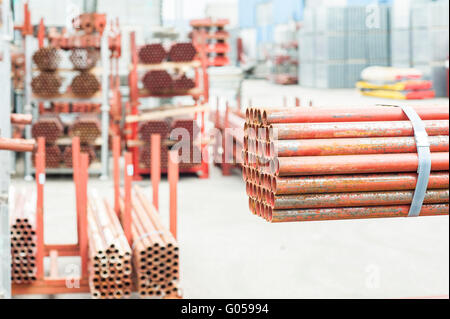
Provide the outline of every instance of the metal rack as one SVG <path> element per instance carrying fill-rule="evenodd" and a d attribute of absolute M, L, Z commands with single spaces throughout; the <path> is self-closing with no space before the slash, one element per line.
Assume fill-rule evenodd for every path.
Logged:
<path fill-rule="evenodd" d="M 138 120 L 140 112 L 139 107 L 140 103 L 140 99 L 149 98 L 165 98 L 185 96 L 190 96 L 194 99 L 195 103 L 191 108 L 186 108 L 185 114 L 193 114 L 196 120 L 199 113 L 201 117 L 201 135 L 202 139 L 200 146 L 202 154 L 207 154 L 208 143 L 204 139 L 205 127 L 205 112 L 209 111 L 206 107 L 209 100 L 209 81 L 207 69 L 208 66 L 206 48 L 206 33 L 204 32 L 194 32 L 193 37 L 193 42 L 199 54 L 197 58 L 190 62 L 165 62 L 158 64 L 150 65 L 140 64 L 139 62 L 137 45 L 136 44 L 135 33 L 131 33 L 130 38 L 131 55 L 132 61 L 131 61 L 129 77 L 130 99 L 128 114 L 126 121 L 128 125 L 127 144 L 132 155 L 134 167 L 134 178 L 138 180 L 145 174 L 151 174 L 151 170 L 140 165 L 139 158 L 140 150 L 138 144 Z M 156 70 L 159 69 L 165 70 L 170 69 L 177 69 L 181 70 L 194 69 L 196 87 L 182 94 L 178 93 L 170 94 L 153 94 L 144 89 L 139 89 L 138 83 L 139 79 L 138 71 L 143 71 Z M 197 165 L 190 168 L 180 168 L 180 173 L 200 173 L 200 178 L 209 178 L 209 169 L 208 158 L 202 158 L 202 162 Z M 160 117 L 155 116 L 155 119 L 164 119 L 163 110 Z M 162 170 L 162 173 L 167 173 L 167 170 Z"/>
<path fill-rule="evenodd" d="M 39 118 L 39 103 L 44 102 L 64 102 L 75 103 L 80 102 L 101 103 L 101 167 L 89 167 L 89 174 L 99 174 L 102 180 L 108 179 L 109 165 L 109 146 L 110 104 L 109 98 L 110 82 L 110 72 L 109 68 L 110 62 L 109 51 L 109 37 L 110 27 L 108 24 L 101 37 L 101 43 L 100 47 L 101 57 L 101 93 L 94 97 L 89 99 L 76 97 L 71 94 L 62 94 L 61 96 L 49 99 L 44 99 L 34 96 L 31 91 L 31 83 L 33 70 L 32 65 L 32 42 L 35 38 L 30 34 L 25 35 L 25 61 L 26 69 L 25 84 L 24 113 L 32 114 L 35 121 Z M 25 180 L 29 181 L 33 179 L 32 175 L 35 171 L 32 166 L 31 154 L 26 154 L 25 159 Z M 50 173 L 62 174 L 71 173 L 72 169 L 62 168 L 55 168 L 50 171 Z M 31 126 L 25 130 L 25 138 L 31 138 Z M 43 43 L 43 39 L 41 37 L 38 42 Z"/>

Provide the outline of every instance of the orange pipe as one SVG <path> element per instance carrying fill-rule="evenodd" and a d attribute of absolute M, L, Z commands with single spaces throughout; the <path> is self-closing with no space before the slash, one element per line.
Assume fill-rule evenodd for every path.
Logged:
<path fill-rule="evenodd" d="M 132 155 L 128 151 L 125 155 L 125 176 L 124 181 L 125 181 L 124 185 L 125 201 L 125 209 L 122 213 L 121 219 L 124 232 L 126 237 L 129 244 L 132 245 L 132 231 L 131 208 L 131 194 L 132 180 L 134 173 L 134 168 L 132 162 Z"/>
<path fill-rule="evenodd" d="M 44 235 L 44 224 L 43 220 L 44 216 L 44 194 L 45 172 L 45 138 L 39 136 L 38 141 L 38 150 L 35 157 L 35 161 L 37 190 L 36 215 L 36 233 L 37 235 L 36 260 L 37 265 L 36 276 L 39 280 L 40 279 L 44 278 L 44 256 L 45 252 Z"/>
<path fill-rule="evenodd" d="M 153 195 L 153 204 L 158 212 L 159 210 L 159 185 L 161 178 L 161 136 L 157 134 L 151 135 L 151 176 Z"/>
<path fill-rule="evenodd" d="M 121 140 L 119 136 L 114 136 L 113 141 L 113 163 L 114 169 L 113 167 L 114 185 L 114 210 L 118 217 L 120 213 L 119 196 L 120 198 L 120 168 L 119 164 L 120 156 Z"/>
<path fill-rule="evenodd" d="M 275 123 L 296 123 L 319 122 L 332 122 L 387 121 L 407 121 L 409 120 L 401 108 L 397 107 L 374 106 L 366 108 L 317 108 L 306 110 L 300 108 L 288 109 L 269 109 L 258 112 L 260 114 L 256 117 L 255 122 L 267 125 Z M 422 120 L 449 120 L 449 111 L 448 107 L 435 107 L 413 106 L 413 107 Z"/>
<path fill-rule="evenodd" d="M 278 176 L 292 176 L 315 175 L 351 174 L 372 173 L 407 172 L 415 172 L 418 168 L 418 155 L 414 153 L 404 153 L 402 154 L 382 154 L 360 155 L 315 156 L 289 157 L 282 157 L 271 160 L 270 165 L 270 172 Z M 449 169 L 449 152 L 443 152 L 441 153 L 431 153 L 432 171 L 443 171 Z"/>
<path fill-rule="evenodd" d="M 88 171 L 89 165 L 89 155 L 83 152 L 80 156 L 80 188 L 81 206 L 79 211 L 80 215 L 78 219 L 80 223 L 79 228 L 80 231 L 78 240 L 80 249 L 80 253 L 82 270 L 82 278 L 88 278 L 88 240 L 87 229 L 88 225 L 87 216 L 87 207 L 88 203 L 87 192 L 88 177 L 89 175 Z"/>
<path fill-rule="evenodd" d="M 27 125 L 32 124 L 32 115 L 30 114 L 11 114 L 10 116 L 12 125 L 13 124 L 22 125 Z"/>
<path fill-rule="evenodd" d="M 168 168 L 169 190 L 170 201 L 169 205 L 170 215 L 170 230 L 174 238 L 177 239 L 177 187 L 179 171 L 178 163 L 176 160 L 178 157 L 178 151 L 169 151 Z"/>
<path fill-rule="evenodd" d="M 0 150 L 6 150 L 18 152 L 33 152 L 35 148 L 35 140 L 31 139 L 27 140 L 23 139 L 5 138 L 0 137 Z"/>

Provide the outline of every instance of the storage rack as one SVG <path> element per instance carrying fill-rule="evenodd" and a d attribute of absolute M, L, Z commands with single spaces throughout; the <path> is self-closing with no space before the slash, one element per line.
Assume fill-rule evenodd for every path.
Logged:
<path fill-rule="evenodd" d="M 213 20 L 209 18 L 205 19 L 191 20 L 190 24 L 193 29 L 192 36 L 195 37 L 195 34 L 199 32 L 205 32 L 206 42 L 207 40 L 206 51 L 208 58 L 208 66 L 212 66 L 219 67 L 228 65 L 230 62 L 228 55 L 230 51 L 229 39 L 230 37 L 229 33 L 225 30 L 225 26 L 229 24 L 229 19 L 221 19 Z"/>
<path fill-rule="evenodd" d="M 143 167 L 140 163 L 140 145 L 142 141 L 139 141 L 138 132 L 138 124 L 141 113 L 139 107 L 141 104 L 140 100 L 147 98 L 168 98 L 184 96 L 191 96 L 195 103 L 190 107 L 184 108 L 185 112 L 180 108 L 174 112 L 154 112 L 154 119 L 163 119 L 174 114 L 193 114 L 196 121 L 199 113 L 201 117 L 201 137 L 200 148 L 203 155 L 201 164 L 191 167 L 180 168 L 180 173 L 198 173 L 200 178 L 209 178 L 209 167 L 207 155 L 208 149 L 208 143 L 204 137 L 205 129 L 205 112 L 208 112 L 209 88 L 209 80 L 207 71 L 206 42 L 206 32 L 200 32 L 196 33 L 193 38 L 193 43 L 197 50 L 197 58 L 189 62 L 165 62 L 158 64 L 139 64 L 138 51 L 135 34 L 134 32 L 130 34 L 131 63 L 130 67 L 129 80 L 130 99 L 127 111 L 126 126 L 127 135 L 125 136 L 128 148 L 132 155 L 134 167 L 134 178 L 139 181 L 143 175 L 151 174 L 150 168 Z M 139 72 L 144 72 L 152 70 L 169 70 L 167 69 L 194 70 L 195 74 L 195 88 L 185 92 L 184 94 L 177 93 L 169 94 L 154 94 L 144 89 L 139 89 Z M 167 169 L 162 169 L 162 173 L 167 173 Z M 152 116 L 151 111 L 145 114 Z"/>
<path fill-rule="evenodd" d="M 25 83 L 25 102 L 24 113 L 33 114 L 34 121 L 39 118 L 39 106 L 42 102 L 65 103 L 96 103 L 101 104 L 101 138 L 100 142 L 101 150 L 101 163 L 94 163 L 89 168 L 89 174 L 98 174 L 103 180 L 108 178 L 109 167 L 109 139 L 110 117 L 111 103 L 119 103 L 119 106 L 113 105 L 113 109 L 120 108 L 120 92 L 118 95 L 118 74 L 114 74 L 117 69 L 117 61 L 120 55 L 114 54 L 110 57 L 111 39 L 111 25 L 108 23 L 101 37 L 100 44 L 101 67 L 98 67 L 94 70 L 101 73 L 101 91 L 91 98 L 79 98 L 70 93 L 66 93 L 54 98 L 41 98 L 32 94 L 31 87 L 31 83 L 32 75 L 34 71 L 32 65 L 32 42 L 34 39 L 31 33 L 25 35 L 25 65 L 26 70 Z M 31 154 L 26 154 L 25 159 L 25 180 L 32 180 L 32 175 L 36 170 L 32 168 Z M 53 174 L 70 174 L 73 170 L 70 168 L 51 168 L 46 173 Z M 38 35 L 39 46 L 42 47 L 44 42 L 45 30 L 43 20 L 41 20 Z M 31 128 L 26 128 L 25 135 L 26 138 L 31 138 Z M 110 102 L 110 89 L 116 91 L 112 93 L 113 98 Z M 72 70 L 62 70 L 65 72 L 75 72 Z M 119 37 L 121 34 L 113 34 Z"/>

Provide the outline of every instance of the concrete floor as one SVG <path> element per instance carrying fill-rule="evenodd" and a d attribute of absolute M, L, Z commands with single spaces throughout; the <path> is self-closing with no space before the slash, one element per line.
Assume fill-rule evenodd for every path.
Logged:
<path fill-rule="evenodd" d="M 389 219 L 270 224 L 249 213 L 244 184 L 237 171 L 232 177 L 223 177 L 219 169 L 212 167 L 210 180 L 201 180 L 194 177 L 182 177 L 179 186 L 179 232 L 181 267 L 181 284 L 185 298 L 396 298 L 440 296 L 449 294 L 449 216 L 406 219 Z M 395 104 L 397 101 L 361 97 L 355 90 L 321 90 L 305 89 L 294 86 L 276 86 L 264 81 L 246 81 L 243 86 L 244 102 L 250 97 L 254 106 L 275 104 L 282 105 L 283 96 L 289 96 L 288 104 L 294 104 L 293 96 L 301 97 L 303 105 L 312 100 L 317 105 L 373 105 L 379 103 Z M 48 178 L 46 186 L 45 239 L 47 243 L 70 243 L 76 240 L 74 197 L 73 184 L 69 178 Z M 166 221 L 168 217 L 168 183 L 163 179 L 160 191 L 161 212 Z M 96 188 L 104 195 L 112 198 L 112 183 L 91 178 L 89 187 Z M 61 263 L 60 273 L 71 271 L 70 265 L 77 264 L 76 260 L 65 259 Z M 415 102 L 415 104 L 449 104 L 448 98 Z M 27 184 L 20 176 L 12 182 L 19 187 Z M 56 298 L 84 298 L 90 295 L 65 295 Z M 140 182 L 150 194 L 149 181 Z"/>

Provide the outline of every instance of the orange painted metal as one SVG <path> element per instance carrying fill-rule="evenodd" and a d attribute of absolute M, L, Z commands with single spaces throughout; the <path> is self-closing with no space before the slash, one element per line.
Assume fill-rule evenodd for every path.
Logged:
<path fill-rule="evenodd" d="M 44 253 L 44 223 L 43 219 L 44 209 L 44 194 L 45 172 L 45 138 L 38 138 L 38 151 L 35 158 L 36 178 L 37 191 L 36 214 L 36 232 L 37 236 L 36 251 L 36 264 L 37 266 L 36 277 L 38 280 L 43 279 L 44 275 L 43 263 Z"/>
<path fill-rule="evenodd" d="M 287 209 L 291 209 L 341 207 L 361 207 L 387 205 L 387 206 L 396 205 L 406 205 L 412 202 L 414 190 L 408 191 L 371 192 L 334 193 L 328 194 L 306 194 L 284 195 L 275 196 L 269 206 L 276 210 Z M 442 190 L 428 190 L 425 197 L 424 202 L 426 204 L 449 203 L 449 189 Z"/>
<path fill-rule="evenodd" d="M 307 111 L 299 108 L 289 109 L 268 109 L 261 111 L 261 117 L 259 122 L 265 125 L 276 123 L 297 123 L 320 122 L 337 122 L 380 121 L 407 121 L 408 119 L 401 108 L 395 107 L 374 106 L 367 108 L 316 108 Z M 435 107 L 413 106 L 413 107 L 422 120 L 449 120 L 449 111 L 448 107 Z"/>
<path fill-rule="evenodd" d="M 33 152 L 35 148 L 35 140 L 31 139 L 29 140 L 13 138 L 6 138 L 0 137 L 0 150 L 7 150 L 19 152 Z"/>
<path fill-rule="evenodd" d="M 313 139 L 347 138 L 382 137 L 391 137 L 414 136 L 414 131 L 411 122 L 407 121 L 390 121 L 388 122 L 348 122 L 326 123 L 296 123 L 274 124 L 270 125 L 270 129 L 272 130 L 272 134 L 266 134 L 269 142 L 273 137 L 279 140 Z M 449 124 L 448 120 L 432 120 L 428 121 L 424 121 L 425 128 L 429 136 L 445 135 L 449 135 Z"/>
<path fill-rule="evenodd" d="M 273 223 L 285 222 L 306 221 L 331 220 L 352 219 L 382 218 L 401 217 L 407 217 L 409 213 L 410 205 L 403 205 L 399 206 L 386 206 L 364 207 L 316 209 L 288 210 L 269 210 L 268 215 L 268 220 Z M 424 216 L 449 215 L 449 204 L 436 204 L 434 205 L 424 205 L 419 216 Z"/>
<path fill-rule="evenodd" d="M 169 184 L 169 190 L 170 202 L 169 206 L 170 214 L 170 230 L 175 239 L 177 239 L 177 186 L 179 175 L 178 163 L 177 161 L 178 155 L 178 151 L 170 151 L 169 154 L 168 174 Z"/>
<path fill-rule="evenodd" d="M 418 155 L 415 153 L 405 153 L 403 154 L 382 154 L 360 155 L 315 156 L 287 157 L 283 157 L 272 160 L 270 164 L 270 169 L 276 176 L 285 176 L 322 175 L 345 174 L 377 173 L 400 172 L 415 172 L 418 168 Z M 431 153 L 432 170 L 435 171 L 449 170 L 449 154 L 444 152 L 438 153 Z"/>
<path fill-rule="evenodd" d="M 308 156 L 348 155 L 364 154 L 399 153 L 415 153 L 417 150 L 415 137 L 377 137 L 375 138 L 352 138 L 330 139 L 291 140 L 276 140 L 268 144 L 267 153 L 281 157 Z M 431 152 L 449 152 L 449 136 L 431 136 L 429 139 Z"/>
<path fill-rule="evenodd" d="M 124 156 L 125 158 L 125 171 L 124 184 L 125 204 L 125 208 L 121 216 L 121 221 L 124 232 L 127 240 L 130 245 L 132 244 L 132 231 L 131 208 L 132 210 L 131 203 L 131 193 L 132 181 L 134 173 L 134 169 L 132 161 L 132 153 L 126 152 Z"/>
<path fill-rule="evenodd" d="M 114 191 L 114 210 L 119 217 L 120 211 L 119 201 L 120 191 L 120 169 L 119 165 L 121 149 L 121 140 L 119 136 L 114 136 L 113 141 L 113 161 Z"/>
<path fill-rule="evenodd" d="M 78 219 L 79 223 L 79 227 L 80 233 L 78 238 L 79 242 L 80 253 L 82 269 L 82 277 L 87 279 L 88 275 L 88 239 L 87 230 L 88 226 L 87 217 L 87 205 L 88 201 L 87 192 L 88 177 L 89 159 L 89 155 L 83 152 L 80 156 L 80 171 L 79 175 L 80 191 L 80 202 L 81 200 L 80 214 Z"/>
<path fill-rule="evenodd" d="M 161 135 L 157 134 L 153 134 L 151 137 L 151 177 L 153 196 L 153 204 L 158 212 L 159 209 L 159 185 L 161 178 Z"/>
<path fill-rule="evenodd" d="M 330 193 L 355 192 L 385 191 L 398 190 L 414 190 L 417 182 L 417 173 L 397 173 L 393 174 L 370 174 L 348 175 L 314 176 L 280 177 L 278 178 L 270 177 L 270 189 L 275 195 Z M 449 188 L 449 176 L 448 172 L 432 172 L 428 184 L 428 189 L 442 189 Z"/>
<path fill-rule="evenodd" d="M 27 125 L 32 124 L 32 115 L 30 114 L 19 114 L 15 113 L 10 115 L 11 120 L 11 124 L 23 125 Z"/>

